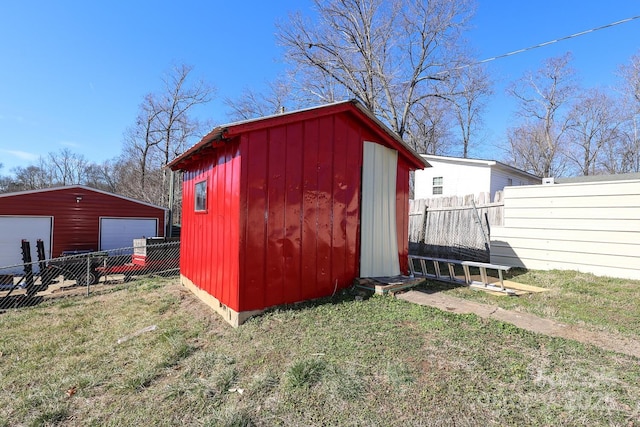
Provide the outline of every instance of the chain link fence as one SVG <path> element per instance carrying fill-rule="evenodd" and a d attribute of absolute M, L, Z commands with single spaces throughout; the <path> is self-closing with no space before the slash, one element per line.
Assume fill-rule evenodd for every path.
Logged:
<path fill-rule="evenodd" d="M 50 299 L 75 295 L 88 295 L 138 278 L 158 275 L 170 277 L 179 275 L 179 262 L 180 242 L 161 238 L 150 239 L 134 239 L 134 246 L 97 252 L 76 251 L 63 253 L 62 257 L 44 260 L 44 251 L 39 242 L 36 250 L 39 260 L 11 266 L 0 267 L 0 310 L 32 306 Z M 30 252 L 29 242 L 22 241 L 22 254 Z M 26 255 L 27 261 L 31 257 Z"/>
<path fill-rule="evenodd" d="M 486 262 L 490 261 L 490 237 L 491 227 L 502 225 L 503 204 L 501 200 L 501 192 L 499 192 L 496 202 L 488 203 L 488 195 L 478 198 L 478 202 L 473 195 L 462 197 L 443 197 L 431 199 L 410 200 L 409 229 L 409 252 L 413 255 L 452 259 Z"/>

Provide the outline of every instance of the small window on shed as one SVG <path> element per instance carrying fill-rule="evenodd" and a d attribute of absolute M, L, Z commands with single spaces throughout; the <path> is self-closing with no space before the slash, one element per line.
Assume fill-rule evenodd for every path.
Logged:
<path fill-rule="evenodd" d="M 206 212 L 207 208 L 207 180 L 195 183 L 195 212 Z"/>
<path fill-rule="evenodd" d="M 432 194 L 435 195 L 442 195 L 443 193 L 443 177 L 434 177 L 433 180 L 433 187 Z"/>

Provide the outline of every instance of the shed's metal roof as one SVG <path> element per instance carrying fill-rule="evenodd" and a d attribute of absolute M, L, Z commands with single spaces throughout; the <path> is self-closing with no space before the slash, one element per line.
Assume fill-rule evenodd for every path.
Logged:
<path fill-rule="evenodd" d="M 203 149 L 211 146 L 214 141 L 222 141 L 244 131 L 256 128 L 261 128 L 270 126 L 273 121 L 281 120 L 286 121 L 291 120 L 292 116 L 310 112 L 326 110 L 329 112 L 340 111 L 341 106 L 346 109 L 354 107 L 372 121 L 386 134 L 404 149 L 408 155 L 412 157 L 416 166 L 430 167 L 429 163 L 399 136 L 381 121 L 357 99 L 350 100 L 282 113 L 268 116 L 240 121 L 218 126 L 206 135 L 197 143 L 172 161 L 166 166 L 172 169 L 178 169 L 183 165 L 185 161 Z"/>

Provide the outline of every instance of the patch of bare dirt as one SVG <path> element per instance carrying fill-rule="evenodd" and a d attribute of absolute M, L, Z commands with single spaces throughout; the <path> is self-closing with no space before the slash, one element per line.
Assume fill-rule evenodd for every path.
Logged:
<path fill-rule="evenodd" d="M 525 313 L 501 309 L 499 307 L 466 300 L 439 293 L 427 293 L 413 290 L 395 296 L 400 299 L 422 305 L 434 307 L 444 311 L 463 314 L 472 313 L 484 318 L 491 318 L 515 325 L 520 328 L 545 335 L 569 339 L 588 344 L 594 345 L 603 349 L 629 355 L 640 358 L 640 341 L 610 333 L 591 331 L 576 326 L 563 324 L 552 320 Z"/>

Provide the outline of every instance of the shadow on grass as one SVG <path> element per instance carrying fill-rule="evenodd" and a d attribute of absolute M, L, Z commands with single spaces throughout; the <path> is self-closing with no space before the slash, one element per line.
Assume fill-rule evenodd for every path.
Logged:
<path fill-rule="evenodd" d="M 337 291 L 334 295 L 293 303 L 278 305 L 266 308 L 264 311 L 251 317 L 248 321 L 254 319 L 258 319 L 269 314 L 280 312 L 285 312 L 289 311 L 294 312 L 303 311 L 327 305 L 337 305 L 342 303 L 346 303 L 354 301 L 361 301 L 366 300 L 373 296 L 374 292 L 359 288 L 354 285 L 354 286 Z"/>
<path fill-rule="evenodd" d="M 251 317 L 254 318 L 259 318 L 270 313 L 286 311 L 301 311 L 329 304 L 338 304 L 358 300 L 365 300 L 374 295 L 373 291 L 363 289 L 354 286 L 336 292 L 334 296 L 325 297 L 289 304 L 280 305 L 268 308 L 263 312 Z M 425 280 L 412 289 L 425 293 L 431 294 L 440 292 L 444 292 L 460 288 L 467 288 L 466 284 L 462 282 L 457 283 L 441 281 L 425 278 Z M 514 268 L 503 274 L 506 281 L 527 273 L 527 269 Z M 456 266 L 455 273 L 457 277 L 464 277 L 464 273 L 461 266 Z M 475 274 L 473 270 L 470 273 Z"/>
<path fill-rule="evenodd" d="M 265 315 L 277 312 L 290 311 L 302 311 L 326 305 L 334 305 L 347 302 L 366 300 L 375 295 L 374 291 L 352 286 L 339 291 L 334 296 L 325 297 L 294 303 L 274 306 L 266 309 L 261 313 L 251 317 L 251 319 L 258 319 Z M 463 288 L 467 288 L 466 284 L 462 282 L 457 283 L 440 281 L 427 278 L 415 287 L 411 289 L 430 294 L 449 291 L 454 289 Z M 523 269 L 513 269 L 504 275 L 504 279 L 510 279 L 528 272 Z M 464 273 L 460 265 L 460 271 L 456 271 L 456 275 L 460 277 L 464 277 Z"/>
<path fill-rule="evenodd" d="M 19 308 L 30 307 L 35 306 L 43 302 L 44 298 L 40 296 L 14 295 L 3 297 L 0 300 L 0 314 L 9 309 L 14 309 Z"/>

